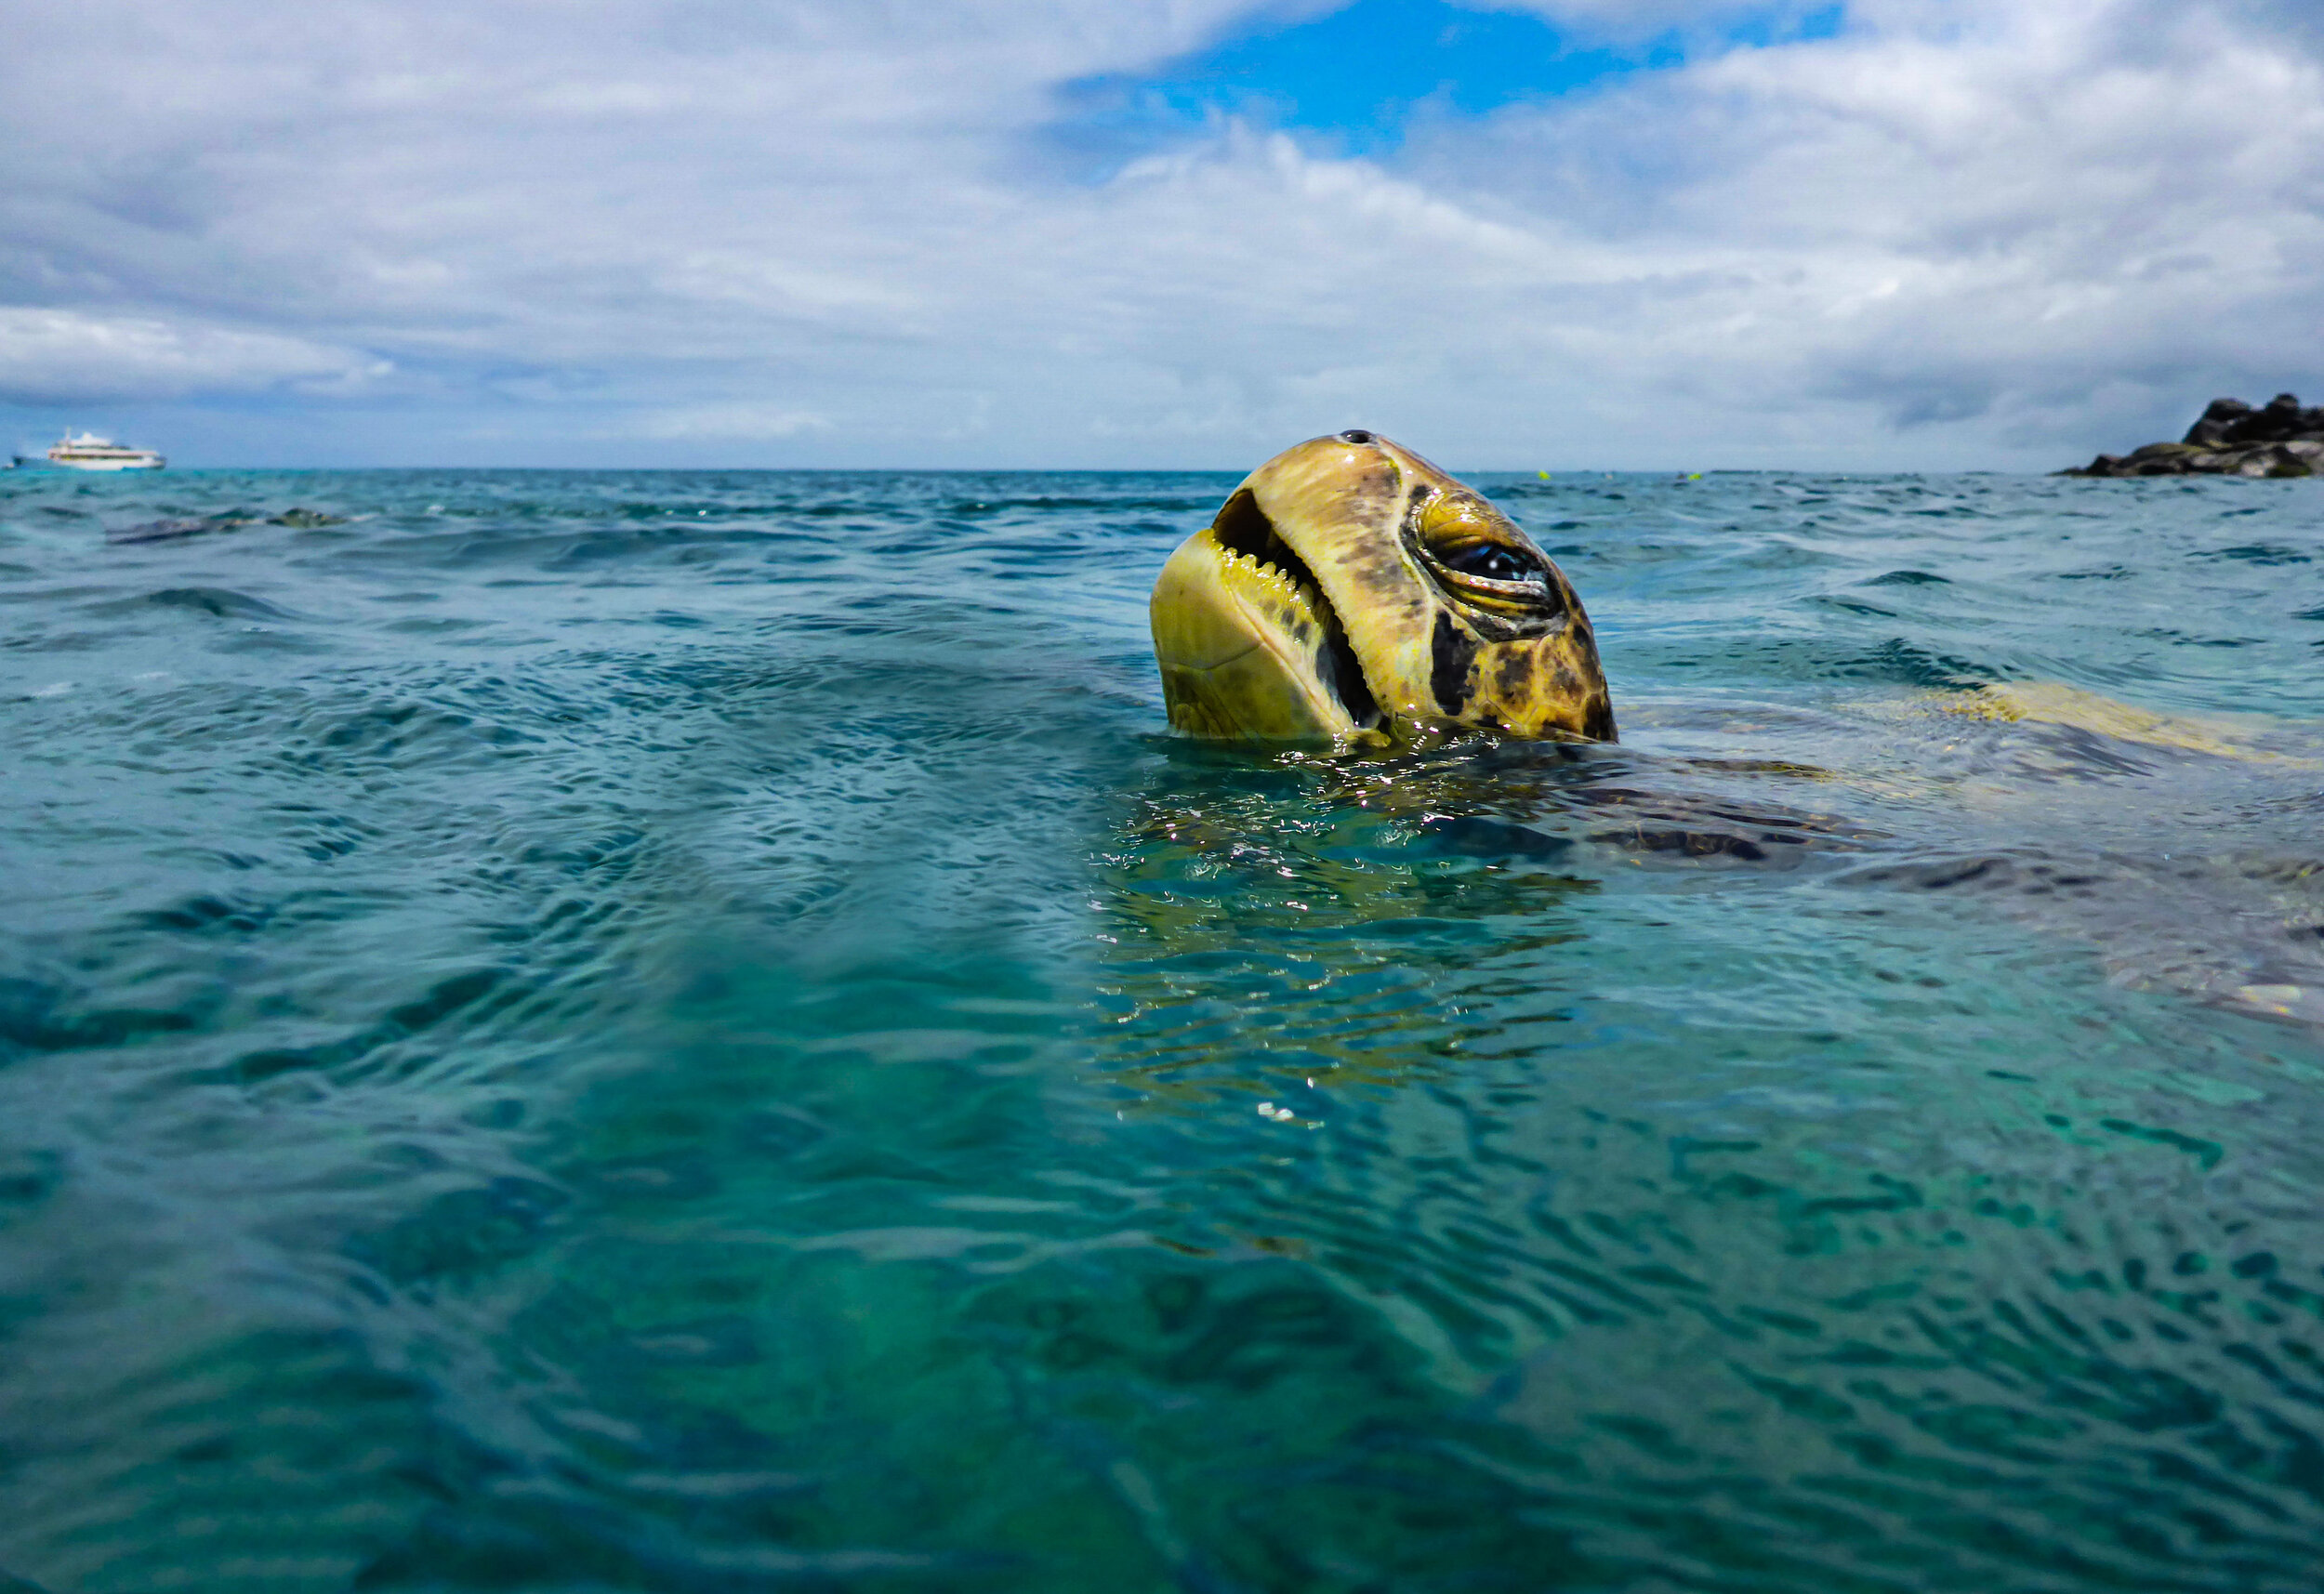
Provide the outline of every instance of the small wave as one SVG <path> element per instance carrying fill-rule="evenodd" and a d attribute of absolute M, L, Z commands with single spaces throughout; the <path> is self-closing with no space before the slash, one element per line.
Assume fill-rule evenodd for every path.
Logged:
<path fill-rule="evenodd" d="M 292 612 L 249 594 L 217 587 L 176 587 L 149 592 L 136 599 L 121 599 L 95 606 L 101 613 L 125 613 L 140 608 L 156 608 L 197 613 L 222 619 L 291 621 L 302 618 Z"/>

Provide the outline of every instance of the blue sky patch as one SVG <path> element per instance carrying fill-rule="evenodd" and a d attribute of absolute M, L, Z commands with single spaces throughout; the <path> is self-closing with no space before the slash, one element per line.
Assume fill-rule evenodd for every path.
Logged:
<path fill-rule="evenodd" d="M 1537 14 L 1472 7 L 1446 0 L 1353 0 L 1325 15 L 1289 22 L 1260 13 L 1211 46 L 1138 74 L 1106 74 L 1064 85 L 1064 113 L 1050 132 L 1081 154 L 1110 163 L 1181 141 L 1220 114 L 1315 135 L 1352 153 L 1393 151 L 1414 113 L 1479 116 L 1517 102 L 1554 99 L 1610 79 L 1670 67 L 1725 48 L 1762 46 L 1834 35 L 1841 28 L 1844 9 L 1836 4 L 1803 15 L 1789 6 L 1736 13 L 1709 36 L 1670 34 L 1617 49 L 1560 29 Z"/>

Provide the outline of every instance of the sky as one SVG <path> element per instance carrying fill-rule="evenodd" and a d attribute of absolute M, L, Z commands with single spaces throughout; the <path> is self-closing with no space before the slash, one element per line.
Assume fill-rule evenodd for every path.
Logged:
<path fill-rule="evenodd" d="M 71 425 L 165 450 L 178 466 L 871 467 L 1246 469 L 1301 438 L 1360 425 L 1460 469 L 2050 469 L 2180 432 L 2212 396 L 2324 398 L 2324 7 L 2316 0 L 81 0 L 67 25 L 16 0 L 0 60 L 0 442 L 33 453 Z"/>

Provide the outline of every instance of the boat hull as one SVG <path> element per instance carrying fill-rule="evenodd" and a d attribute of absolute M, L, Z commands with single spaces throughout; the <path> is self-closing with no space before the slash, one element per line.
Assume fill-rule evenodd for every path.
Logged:
<path fill-rule="evenodd" d="M 165 461 L 161 455 L 150 455 L 139 458 L 109 459 L 90 459 L 59 458 L 52 455 L 47 462 L 56 468 L 87 471 L 158 470 L 165 468 Z"/>

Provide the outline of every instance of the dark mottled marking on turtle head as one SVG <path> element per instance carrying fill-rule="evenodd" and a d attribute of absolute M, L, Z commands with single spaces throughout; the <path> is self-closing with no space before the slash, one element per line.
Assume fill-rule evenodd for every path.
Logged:
<path fill-rule="evenodd" d="M 1495 650 L 1493 678 L 1497 693 L 1503 704 L 1523 702 L 1533 688 L 1538 655 L 1533 651 L 1522 648 L 1503 647 Z M 1565 676 L 1571 672 L 1560 671 Z"/>
<path fill-rule="evenodd" d="M 1583 732 L 1590 739 L 1604 742 L 1615 742 L 1618 738 L 1618 728 L 1609 695 L 1597 695 L 1588 709 Z"/>
<path fill-rule="evenodd" d="M 1432 692 L 1443 713 L 1457 717 L 1465 705 L 1469 692 L 1468 679 L 1479 643 L 1458 626 L 1448 613 L 1441 611 L 1436 614 L 1432 638 Z"/>
<path fill-rule="evenodd" d="M 1379 468 L 1367 470 L 1348 490 L 1346 494 L 1351 509 L 1370 520 L 1383 517 L 1392 509 L 1404 486 L 1401 475 L 1391 462 L 1382 460 Z"/>

